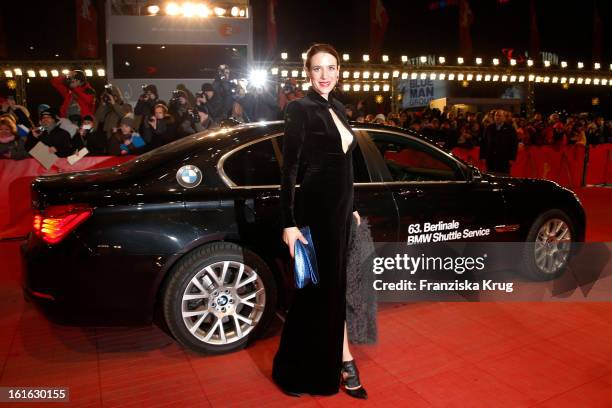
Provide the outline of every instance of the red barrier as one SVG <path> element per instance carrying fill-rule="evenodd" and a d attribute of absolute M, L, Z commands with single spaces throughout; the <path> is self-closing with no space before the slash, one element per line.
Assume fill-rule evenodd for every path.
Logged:
<path fill-rule="evenodd" d="M 18 161 L 8 160 L 0 160 L 0 239 L 19 237 L 26 235 L 31 228 L 32 214 L 30 200 L 30 185 L 33 179 L 41 175 L 108 167 L 124 162 L 134 157 L 85 157 L 73 165 L 69 164 L 66 159 L 59 159 L 51 169 L 47 170 L 34 159 L 27 159 Z"/>
<path fill-rule="evenodd" d="M 545 179 L 554 181 L 564 186 L 572 188 L 576 188 L 581 186 L 584 166 L 585 154 L 585 148 L 582 146 L 569 146 L 558 148 L 550 146 L 529 146 L 518 152 L 516 161 L 511 168 L 510 175 L 516 177 Z"/>
<path fill-rule="evenodd" d="M 600 145 L 590 146 L 589 151 L 589 156 L 586 173 L 586 185 L 601 184 L 612 184 L 612 144 L 602 144 Z"/>
<path fill-rule="evenodd" d="M 480 148 L 476 147 L 469 149 L 457 147 L 452 149 L 452 153 L 457 157 L 477 167 L 482 171 L 486 171 L 486 165 L 484 161 L 479 159 L 480 153 Z"/>
<path fill-rule="evenodd" d="M 510 173 L 513 177 L 548 179 L 567 187 L 576 188 L 581 186 L 583 177 L 585 154 L 585 147 L 575 145 L 558 148 L 550 146 L 529 146 L 519 149 L 516 159 L 511 168 Z M 479 159 L 479 148 L 472 149 L 456 148 L 452 150 L 453 154 L 465 161 L 477 166 L 481 171 L 486 171 L 486 166 L 485 162 Z M 612 171 L 612 163 L 610 163 L 610 171 Z"/>

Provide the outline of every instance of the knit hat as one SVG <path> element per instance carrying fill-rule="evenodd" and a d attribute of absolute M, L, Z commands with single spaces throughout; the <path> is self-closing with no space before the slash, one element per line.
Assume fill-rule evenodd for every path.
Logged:
<path fill-rule="evenodd" d="M 38 108 L 39 115 L 40 113 L 40 112 L 44 111 L 50 108 L 50 105 L 46 104 L 39 104 L 37 110 Z"/>
<path fill-rule="evenodd" d="M 214 92 L 214 89 L 210 83 L 203 83 L 201 87 L 201 89 L 203 92 L 212 91 Z"/>
<path fill-rule="evenodd" d="M 135 126 L 135 122 L 134 115 L 130 113 L 131 114 L 127 114 L 121 119 L 120 124 L 121 125 L 129 125 L 133 130 Z"/>
<path fill-rule="evenodd" d="M 39 117 L 41 119 L 45 116 L 49 116 L 53 118 L 54 120 L 58 121 L 59 119 L 59 117 L 55 109 L 54 109 L 50 107 L 46 109 L 41 111 L 40 110 Z"/>

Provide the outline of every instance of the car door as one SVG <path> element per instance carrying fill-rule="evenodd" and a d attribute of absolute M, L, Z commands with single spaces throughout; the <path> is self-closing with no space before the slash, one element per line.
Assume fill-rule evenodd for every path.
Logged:
<path fill-rule="evenodd" d="M 399 212 L 399 241 L 411 244 L 445 241 L 492 241 L 498 238 L 494 226 L 503 224 L 504 214 L 504 205 L 502 191 L 484 180 L 471 180 L 466 167 L 442 150 L 411 135 L 405 133 L 382 129 L 368 129 L 367 133 L 370 141 L 377 149 L 388 188 L 392 193 Z"/>

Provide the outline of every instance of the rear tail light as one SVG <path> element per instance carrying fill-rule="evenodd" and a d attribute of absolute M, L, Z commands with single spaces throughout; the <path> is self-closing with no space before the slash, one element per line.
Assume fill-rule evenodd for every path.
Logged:
<path fill-rule="evenodd" d="M 62 240 L 72 231 L 92 214 L 92 209 L 85 205 L 63 205 L 59 206 L 52 206 L 46 209 L 40 214 L 34 215 L 33 226 L 34 233 L 40 237 L 46 242 L 52 244 L 58 243 Z"/>

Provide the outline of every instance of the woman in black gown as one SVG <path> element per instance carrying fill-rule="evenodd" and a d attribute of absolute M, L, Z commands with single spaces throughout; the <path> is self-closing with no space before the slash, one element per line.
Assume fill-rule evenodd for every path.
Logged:
<path fill-rule="evenodd" d="M 358 372 L 348 346 L 345 320 L 346 308 L 346 267 L 350 228 L 352 215 L 360 222 L 359 215 L 353 204 L 353 179 L 352 152 L 357 142 L 347 121 L 344 106 L 330 94 L 339 79 L 339 55 L 331 45 L 315 44 L 308 50 L 304 68 L 312 84 L 304 98 L 290 102 L 286 108 L 281 189 L 281 205 L 283 228 L 283 239 L 288 246 L 292 257 L 296 239 L 306 242 L 298 227 L 309 226 L 317 256 L 319 283 L 297 290 L 284 324 L 279 348 L 273 360 L 273 378 L 283 391 L 296 397 L 303 393 L 328 396 L 337 393 L 341 384 L 349 395 L 359 398 L 367 398 L 367 394 L 360 383 Z M 297 191 L 295 183 L 301 184 Z"/>

